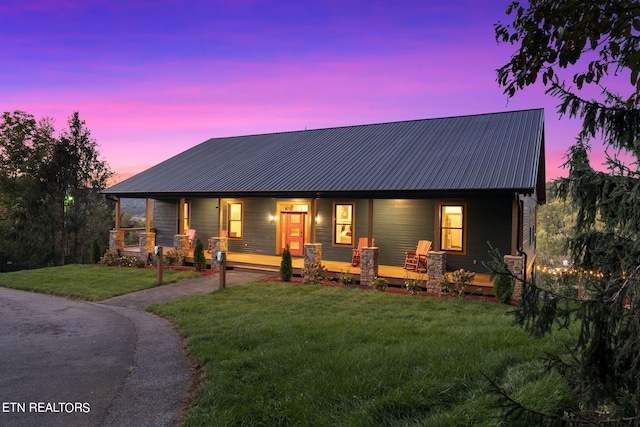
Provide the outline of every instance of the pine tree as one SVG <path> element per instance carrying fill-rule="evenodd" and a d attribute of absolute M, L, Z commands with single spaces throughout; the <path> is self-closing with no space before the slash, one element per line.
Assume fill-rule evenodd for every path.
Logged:
<path fill-rule="evenodd" d="M 194 266 L 197 271 L 201 271 L 205 270 L 206 266 L 206 259 L 205 259 L 203 243 L 200 238 L 197 238 L 195 247 L 194 252 Z"/>
<path fill-rule="evenodd" d="M 283 281 L 288 282 L 290 281 L 293 274 L 293 270 L 292 263 L 291 254 L 287 246 L 282 253 L 281 264 L 279 272 L 280 279 Z"/>
<path fill-rule="evenodd" d="M 568 245 L 575 267 L 586 273 L 595 272 L 582 298 L 563 304 L 569 300 L 533 283 L 525 284 L 521 302 L 516 311 L 516 320 L 537 336 L 549 333 L 555 321 L 565 325 L 573 321 L 581 322 L 572 362 L 561 362 L 562 371 L 575 387 L 579 408 L 573 416 L 575 420 L 593 420 L 594 414 L 637 424 L 640 418 L 640 239 L 640 136 L 640 4 L 635 0 L 592 0 L 588 2 L 531 0 L 526 6 L 514 1 L 506 11 L 514 19 L 510 25 L 496 24 L 496 40 L 519 46 L 510 61 L 498 70 L 498 82 L 510 97 L 541 79 L 549 95 L 559 99 L 559 115 L 582 120 L 582 128 L 567 156 L 568 177 L 554 182 L 555 190 L 572 201 L 576 214 L 576 223 Z M 607 172 L 595 171 L 588 162 L 592 141 L 601 141 L 607 149 Z M 627 94 L 610 90 L 611 82 L 620 83 L 621 79 L 629 83 Z M 602 95 L 597 99 L 587 99 L 582 90 L 589 87 L 599 88 Z M 571 83 L 565 81 L 566 69 L 572 70 Z M 523 413 L 512 407 L 510 414 Z M 621 153 L 632 159 L 624 162 Z"/>

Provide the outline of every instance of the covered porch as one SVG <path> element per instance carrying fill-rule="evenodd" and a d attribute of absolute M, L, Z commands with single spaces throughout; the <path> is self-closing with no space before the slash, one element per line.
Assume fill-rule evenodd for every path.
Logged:
<path fill-rule="evenodd" d="M 227 252 L 227 268 L 240 268 L 270 271 L 277 275 L 279 271 L 281 260 L 281 256 L 273 256 L 237 253 Z M 427 279 L 427 272 L 419 273 L 406 270 L 400 266 L 378 265 L 378 275 L 387 279 L 392 286 L 403 286 L 406 278 Z M 350 272 L 359 281 L 360 271 L 360 266 L 353 267 L 352 263 L 326 260 L 322 260 L 322 264 L 326 269 L 329 277 L 336 278 L 342 272 Z M 489 295 L 493 295 L 493 284 L 489 279 L 489 274 L 476 273 L 474 281 L 466 287 L 466 292 L 474 292 Z M 295 275 L 302 275 L 304 261 L 303 257 L 292 257 L 292 263 Z M 185 258 L 185 263 L 193 263 L 193 250 L 189 250 L 188 254 Z M 205 258 L 210 266 L 212 253 L 205 251 Z"/>

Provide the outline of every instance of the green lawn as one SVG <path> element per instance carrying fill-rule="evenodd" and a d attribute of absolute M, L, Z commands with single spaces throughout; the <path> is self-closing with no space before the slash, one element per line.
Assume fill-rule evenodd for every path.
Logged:
<path fill-rule="evenodd" d="M 499 412 L 484 373 L 525 403 L 545 412 L 560 412 L 571 403 L 566 386 L 558 376 L 545 373 L 540 357 L 545 351 L 560 352 L 564 343 L 571 339 L 567 330 L 543 340 L 533 339 L 513 324 L 507 306 L 454 299 L 411 296 L 343 288 L 255 282 L 236 286 L 207 295 L 191 297 L 151 306 L 150 311 L 171 319 L 185 336 L 190 354 L 203 366 L 203 379 L 193 396 L 192 405 L 185 416 L 184 425 L 247 426 L 427 426 L 500 425 Z"/>
<path fill-rule="evenodd" d="M 5 273 L 0 273 L 0 286 L 62 296 L 73 297 L 91 301 L 96 301 L 156 286 L 156 271 L 152 269 L 109 267 L 94 265 L 68 265 L 60 267 L 54 267 Z M 199 276 L 198 272 L 163 270 L 163 283 L 174 282 L 186 278 Z"/>

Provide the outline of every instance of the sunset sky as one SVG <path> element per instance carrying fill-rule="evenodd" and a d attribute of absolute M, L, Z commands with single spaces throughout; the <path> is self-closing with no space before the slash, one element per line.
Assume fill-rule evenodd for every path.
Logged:
<path fill-rule="evenodd" d="M 309 1 L 251 0 L 212 1 L 196 0 L 25 0 L 0 3 L 0 112 L 22 110 L 34 115 L 54 117 L 57 129 L 65 126 L 67 118 L 77 110 L 101 148 L 102 157 L 122 180 L 207 139 L 217 137 L 452 116 L 545 107 L 547 180 L 568 174 L 561 167 L 568 147 L 575 141 L 579 122 L 556 115 L 556 100 L 544 94 L 543 86 L 532 87 L 508 100 L 496 82 L 495 69 L 505 64 L 516 47 L 495 43 L 493 23 L 510 21 L 505 11 L 510 1 L 350 0 Z M 603 161 L 596 148 L 592 163 L 595 168 Z"/>

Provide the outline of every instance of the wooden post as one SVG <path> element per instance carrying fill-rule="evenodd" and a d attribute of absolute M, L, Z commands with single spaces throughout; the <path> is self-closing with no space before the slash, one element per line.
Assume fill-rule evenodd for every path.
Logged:
<path fill-rule="evenodd" d="M 184 218 L 185 220 L 184 213 L 184 209 L 185 199 L 181 198 L 179 202 L 179 212 L 178 217 L 179 221 L 178 230 L 178 234 L 182 235 L 185 234 L 186 230 L 184 228 Z"/>
<path fill-rule="evenodd" d="M 157 250 L 157 285 L 162 285 L 163 277 L 163 247 L 158 247 Z"/>
<path fill-rule="evenodd" d="M 146 198 L 146 232 L 149 233 L 150 231 L 150 210 L 150 199 L 148 198 Z"/>
<path fill-rule="evenodd" d="M 221 230 L 224 228 L 222 227 L 223 223 L 223 219 L 222 204 L 222 199 L 218 198 L 217 208 L 218 218 L 218 236 L 222 236 Z"/>
<path fill-rule="evenodd" d="M 316 228 L 317 214 L 316 199 L 312 197 L 311 202 L 311 214 L 312 216 L 310 226 L 310 236 L 308 244 L 309 243 L 316 243 Z"/>
<path fill-rule="evenodd" d="M 219 289 L 225 289 L 226 287 L 226 252 L 220 250 L 217 254 L 217 260 L 219 264 Z"/>
<path fill-rule="evenodd" d="M 374 203 L 373 199 L 369 199 L 368 206 L 368 226 L 367 237 L 368 235 L 367 247 L 372 247 L 373 243 L 372 241 L 373 239 L 373 211 Z"/>
<path fill-rule="evenodd" d="M 121 206 L 121 200 L 119 196 L 116 200 L 116 205 L 115 209 L 116 209 L 115 215 L 116 213 L 115 222 L 115 230 L 118 231 L 120 230 L 120 220 L 121 212 L 120 214 Z"/>

